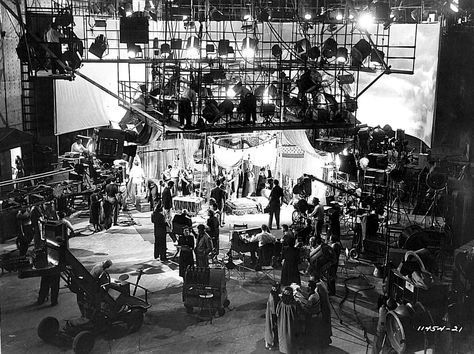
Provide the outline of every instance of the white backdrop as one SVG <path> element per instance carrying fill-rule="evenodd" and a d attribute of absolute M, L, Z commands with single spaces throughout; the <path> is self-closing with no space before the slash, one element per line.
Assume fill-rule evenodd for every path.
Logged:
<path fill-rule="evenodd" d="M 109 125 L 110 121 L 118 123 L 127 111 L 118 105 L 117 99 L 106 93 L 77 75 L 74 81 L 56 80 L 56 121 L 55 134 L 58 135 L 85 129 Z M 113 92 L 118 93 L 117 69 L 117 65 L 112 63 L 102 63 L 98 64 L 86 63 L 79 71 Z"/>

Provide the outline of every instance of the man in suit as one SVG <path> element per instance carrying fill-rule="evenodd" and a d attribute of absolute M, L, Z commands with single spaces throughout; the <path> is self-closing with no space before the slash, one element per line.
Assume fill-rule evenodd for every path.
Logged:
<path fill-rule="evenodd" d="M 269 212 L 269 222 L 268 226 L 271 230 L 273 221 L 273 216 L 275 216 L 276 223 L 277 229 L 280 229 L 280 209 L 283 202 L 283 195 L 284 197 L 283 189 L 279 185 L 279 181 L 275 179 L 273 182 L 273 189 L 271 190 L 269 204 L 270 211 Z"/>

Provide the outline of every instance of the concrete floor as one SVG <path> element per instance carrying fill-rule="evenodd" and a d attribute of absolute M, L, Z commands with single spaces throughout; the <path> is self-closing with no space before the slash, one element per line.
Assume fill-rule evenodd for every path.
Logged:
<path fill-rule="evenodd" d="M 255 272 L 248 272 L 244 280 L 232 275 L 226 286 L 231 304 L 223 317 L 215 317 L 212 322 L 199 320 L 196 314 L 187 314 L 182 302 L 182 281 L 178 274 L 177 265 L 171 262 L 164 264 L 153 259 L 153 226 L 150 220 L 150 213 L 131 212 L 120 214 L 119 224 L 106 231 L 92 234 L 88 227 L 88 219 L 77 217 L 72 220 L 76 229 L 81 231 L 81 235 L 70 240 L 70 250 L 89 270 L 94 264 L 110 258 L 114 263 L 110 271 L 112 277 L 118 278 L 120 274 L 128 274 L 133 284 L 139 266 L 146 270 L 139 283 L 151 291 L 149 300 L 152 306 L 146 314 L 144 325 L 138 332 L 119 339 L 105 339 L 100 337 L 96 340 L 93 353 L 266 353 L 263 340 L 266 302 L 270 288 L 270 281 L 257 281 Z M 54 307 L 44 304 L 40 306 L 35 305 L 39 288 L 40 278 L 19 279 L 16 273 L 6 273 L 0 277 L 1 319 L 1 353 L 63 353 L 72 352 L 71 348 L 59 348 L 43 342 L 37 335 L 37 324 L 46 316 L 55 316 L 62 322 L 79 316 L 75 295 L 66 288 L 60 290 L 59 305 Z M 323 352 L 314 347 L 313 353 L 365 353 L 372 339 L 377 319 L 376 304 L 380 281 L 371 276 L 373 268 L 347 263 L 338 271 L 337 296 L 331 297 L 333 329 L 332 345 Z M 266 215 L 227 216 L 225 227 L 221 231 L 221 249 L 228 249 L 230 225 L 245 222 L 251 227 L 266 223 Z M 292 206 L 282 211 L 282 223 L 290 223 Z M 12 243 L 0 245 L 0 252 L 15 248 Z M 169 239 L 168 252 L 171 258 L 175 252 L 175 247 Z M 198 215 L 193 221 L 199 223 L 203 221 Z"/>

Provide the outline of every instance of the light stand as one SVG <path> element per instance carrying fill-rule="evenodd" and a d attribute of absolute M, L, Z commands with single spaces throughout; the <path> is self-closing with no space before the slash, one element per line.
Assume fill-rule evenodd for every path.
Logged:
<path fill-rule="evenodd" d="M 395 204 L 396 206 L 397 224 L 399 224 L 401 220 L 401 211 L 411 225 L 411 221 L 408 212 L 405 207 L 401 204 L 400 193 L 400 185 L 398 184 L 397 183 L 395 193 L 395 197 L 391 204 L 390 205 L 390 209 L 392 210 Z M 394 182 L 392 182 L 393 186 Z"/>
<path fill-rule="evenodd" d="M 434 226 L 436 223 L 436 225 L 439 229 L 441 226 L 437 219 L 436 215 L 439 210 L 438 201 L 441 192 L 446 190 L 446 184 L 442 189 L 438 189 L 434 190 L 434 195 L 432 201 L 421 222 L 423 223 L 426 228 L 426 222 L 428 218 L 428 214 L 430 216 L 431 220 L 430 226 Z"/>

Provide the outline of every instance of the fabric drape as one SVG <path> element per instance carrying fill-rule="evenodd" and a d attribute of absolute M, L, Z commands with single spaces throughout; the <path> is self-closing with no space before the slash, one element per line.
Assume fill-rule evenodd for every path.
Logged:
<path fill-rule="evenodd" d="M 224 147 L 214 144 L 214 152 L 213 156 L 216 163 L 223 168 L 232 168 L 239 165 L 244 160 L 250 160 L 254 166 L 270 166 L 270 170 L 275 168 L 277 156 L 276 139 L 271 139 L 271 140 L 259 145 L 245 149 L 235 149 Z"/>
<path fill-rule="evenodd" d="M 182 167 L 190 167 L 193 169 L 195 168 L 194 153 L 199 149 L 200 141 L 199 139 L 182 139 L 176 141 L 176 146 L 179 146 L 180 155 L 183 161 L 181 161 L 183 165 Z"/>

